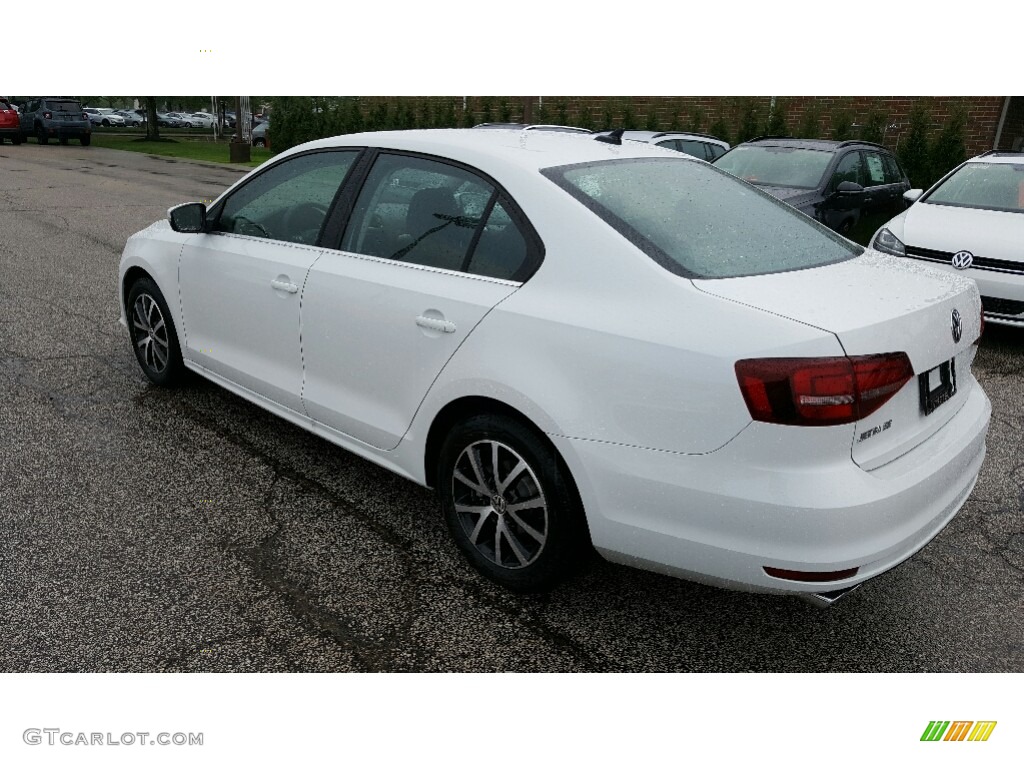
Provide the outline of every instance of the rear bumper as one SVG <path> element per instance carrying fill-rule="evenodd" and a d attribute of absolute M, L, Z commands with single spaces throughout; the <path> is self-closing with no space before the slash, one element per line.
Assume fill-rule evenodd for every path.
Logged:
<path fill-rule="evenodd" d="M 92 130 L 90 124 L 73 123 L 69 124 L 53 123 L 43 124 L 43 128 L 49 136 L 68 137 L 76 137 L 91 134 Z"/>
<path fill-rule="evenodd" d="M 801 456 L 785 450 L 778 430 L 795 429 L 754 423 L 722 449 L 706 455 L 686 455 L 552 436 L 578 483 L 595 547 L 609 560 L 711 584 L 750 591 L 807 594 L 842 590 L 859 584 L 903 562 L 930 541 L 954 517 L 972 491 L 983 460 L 991 406 L 981 387 L 975 385 L 958 413 L 943 428 L 908 453 L 872 471 L 862 470 L 848 457 L 830 463 L 814 456 L 813 446 Z M 856 575 L 823 584 L 783 580 L 767 575 L 764 566 L 806 572 L 837 571 L 857 567 Z"/>

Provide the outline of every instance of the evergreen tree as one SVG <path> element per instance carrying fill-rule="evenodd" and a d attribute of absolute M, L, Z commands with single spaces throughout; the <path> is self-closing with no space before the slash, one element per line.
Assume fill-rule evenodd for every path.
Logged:
<path fill-rule="evenodd" d="M 864 123 L 860 128 L 859 140 L 882 144 L 886 130 L 887 121 L 884 115 L 874 110 L 873 109 L 868 115 Z"/>
<path fill-rule="evenodd" d="M 556 122 L 561 125 L 569 125 L 570 123 L 568 104 L 565 99 L 561 99 L 556 102 L 556 108 L 555 112 Z"/>
<path fill-rule="evenodd" d="M 966 122 L 964 112 L 957 110 L 943 127 L 930 151 L 930 173 L 927 184 L 931 185 L 947 172 L 967 159 L 967 154 L 964 131 Z"/>
<path fill-rule="evenodd" d="M 776 98 L 774 106 L 771 108 L 765 128 L 765 135 L 787 135 L 785 107 L 783 100 L 780 98 Z"/>
<path fill-rule="evenodd" d="M 589 103 L 584 103 L 583 107 L 581 108 L 577 122 L 578 126 L 592 131 L 595 127 L 595 124 L 592 109 Z"/>
<path fill-rule="evenodd" d="M 728 126 L 722 117 L 718 117 L 708 128 L 708 133 L 713 136 L 730 144 L 734 143 L 731 138 L 731 134 Z M 740 143 L 738 139 L 735 143 Z"/>
<path fill-rule="evenodd" d="M 748 97 L 744 97 L 737 102 L 737 111 L 739 114 L 739 126 L 736 139 L 736 143 L 741 143 L 756 137 L 759 133 L 760 123 L 758 116 L 759 111 L 757 102 L 752 98 Z"/>
<path fill-rule="evenodd" d="M 690 111 L 689 122 L 689 130 L 698 133 L 702 132 L 705 119 L 704 111 L 699 107 L 695 107 Z"/>
<path fill-rule="evenodd" d="M 820 117 L 820 109 L 817 100 L 811 100 L 807 105 L 801 121 L 798 133 L 798 138 L 810 139 L 821 138 Z"/>
<path fill-rule="evenodd" d="M 659 122 L 655 107 L 653 103 L 648 103 L 644 126 L 645 130 L 654 131 L 659 131 Z"/>
<path fill-rule="evenodd" d="M 845 141 L 851 139 L 853 135 L 853 120 L 850 112 L 846 109 L 842 109 L 833 114 L 831 122 L 832 126 L 831 133 L 831 139 L 838 141 Z"/>
<path fill-rule="evenodd" d="M 910 112 L 908 129 L 906 134 L 899 146 L 897 152 L 899 160 L 913 187 L 924 188 L 928 186 L 928 180 L 931 174 L 931 161 L 928 134 L 929 130 L 930 117 L 926 108 L 918 102 Z"/>

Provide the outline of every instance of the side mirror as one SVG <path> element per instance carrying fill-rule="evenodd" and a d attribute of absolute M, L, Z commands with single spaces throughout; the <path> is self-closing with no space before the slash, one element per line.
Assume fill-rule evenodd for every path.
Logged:
<path fill-rule="evenodd" d="M 921 197 L 923 193 L 923 189 L 912 189 L 905 192 L 902 197 L 908 205 L 914 203 Z"/>
<path fill-rule="evenodd" d="M 858 183 L 846 180 L 839 183 L 836 188 L 836 193 L 842 195 L 846 195 L 860 193 L 864 191 L 864 187 Z"/>
<path fill-rule="evenodd" d="M 171 227 L 175 232 L 188 233 L 201 233 L 207 231 L 207 210 L 205 204 L 197 202 L 180 204 L 168 210 L 168 216 Z"/>

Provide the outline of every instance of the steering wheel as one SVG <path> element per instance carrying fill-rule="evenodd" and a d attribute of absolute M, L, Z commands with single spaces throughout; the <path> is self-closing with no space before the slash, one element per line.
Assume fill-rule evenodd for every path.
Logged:
<path fill-rule="evenodd" d="M 244 216 L 236 215 L 233 220 L 233 229 L 238 234 L 252 234 L 252 230 L 257 230 L 261 235 L 268 238 L 272 237 L 263 225 Z"/>
<path fill-rule="evenodd" d="M 285 238 L 307 244 L 311 244 L 316 238 L 328 212 L 327 206 L 313 202 L 305 202 L 286 209 L 281 220 Z"/>

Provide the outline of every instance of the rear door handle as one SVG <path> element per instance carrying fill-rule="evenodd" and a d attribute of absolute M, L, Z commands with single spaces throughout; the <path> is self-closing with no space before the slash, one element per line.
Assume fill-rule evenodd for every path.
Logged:
<path fill-rule="evenodd" d="M 454 333 L 456 329 L 456 325 L 451 321 L 424 316 L 425 315 L 416 316 L 416 324 L 421 327 L 446 333 Z"/>
<path fill-rule="evenodd" d="M 298 290 L 298 286 L 292 283 L 282 280 L 276 279 L 271 281 L 271 286 L 276 290 L 286 292 L 292 294 L 296 293 Z"/>

